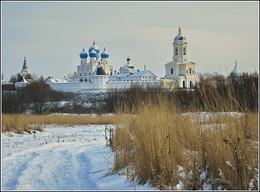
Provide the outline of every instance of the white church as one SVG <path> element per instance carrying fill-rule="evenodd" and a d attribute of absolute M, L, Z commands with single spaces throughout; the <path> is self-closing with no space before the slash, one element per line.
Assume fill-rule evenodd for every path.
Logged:
<path fill-rule="evenodd" d="M 199 80 L 199 78 L 196 72 L 196 63 L 193 63 L 195 62 L 189 60 L 187 54 L 187 44 L 186 37 L 182 34 L 181 29 L 181 27 L 179 27 L 179 31 L 172 44 L 173 46 L 173 52 L 172 61 L 169 62 L 165 64 L 165 78 L 161 80 L 164 82 L 164 86 L 172 86 L 173 88 L 177 87 L 184 88 L 190 88 L 194 87 Z"/>
<path fill-rule="evenodd" d="M 165 77 L 157 80 L 158 77 L 150 70 L 142 70 L 137 69 L 131 64 L 129 55 L 127 58 L 126 62 L 119 70 L 119 72 L 113 71 L 113 67 L 109 61 L 109 53 L 105 47 L 101 53 L 94 40 L 93 43 L 90 47 L 87 53 L 84 48 L 79 55 L 80 59 L 80 63 L 77 67 L 77 71 L 71 78 L 56 79 L 50 76 L 46 81 L 53 89 L 59 91 L 72 92 L 96 90 L 104 91 L 118 89 L 126 89 L 135 84 L 139 85 L 145 88 L 148 86 L 151 87 L 176 88 L 193 88 L 199 80 L 196 71 L 196 63 L 189 61 L 187 54 L 187 44 L 186 37 L 182 34 L 180 26 L 179 31 L 172 44 L 173 46 L 173 52 L 172 61 L 165 64 Z M 19 86 L 21 86 L 20 82 Z"/>

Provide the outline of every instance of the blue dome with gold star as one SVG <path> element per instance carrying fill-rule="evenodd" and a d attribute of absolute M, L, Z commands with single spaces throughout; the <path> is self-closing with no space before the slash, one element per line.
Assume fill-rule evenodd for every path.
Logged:
<path fill-rule="evenodd" d="M 80 54 L 80 58 L 87 58 L 88 56 L 88 55 L 85 51 L 83 47 L 83 50 Z"/>

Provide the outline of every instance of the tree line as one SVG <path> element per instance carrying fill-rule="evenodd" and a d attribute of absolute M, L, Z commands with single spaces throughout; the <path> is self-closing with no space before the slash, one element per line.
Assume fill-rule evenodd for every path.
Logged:
<path fill-rule="evenodd" d="M 110 113 L 114 111 L 114 109 L 110 102 L 112 97 L 108 96 L 110 93 L 95 93 L 97 94 L 84 93 L 62 92 L 53 90 L 45 81 L 43 77 L 38 78 L 40 79 L 35 80 L 23 87 L 16 87 L 13 91 L 13 89 L 6 91 L 2 92 L 2 113 L 14 114 L 29 113 L 37 114 L 60 113 L 76 113 L 80 114 L 85 113 L 95 113 L 99 114 L 104 113 Z M 16 80 L 14 75 L 14 83 Z"/>
<path fill-rule="evenodd" d="M 236 111 L 245 112 L 249 111 L 254 112 L 258 112 L 258 74 L 256 73 L 244 73 L 239 76 L 232 76 L 226 77 L 216 74 L 202 76 L 197 86 L 190 89 L 179 88 L 171 90 L 158 87 L 152 87 L 144 89 L 139 86 L 132 86 L 131 88 L 124 90 L 107 91 L 102 97 L 98 94 L 91 97 L 85 93 L 68 93 L 55 91 L 46 83 L 43 77 L 40 78 L 24 87 L 16 88 L 16 91 L 10 92 L 3 92 L 2 97 L 2 113 L 23 113 L 28 112 L 38 114 L 55 112 L 68 113 L 113 113 L 127 109 L 127 113 L 134 113 L 135 110 L 148 102 L 160 105 L 161 100 L 166 100 L 170 103 L 169 107 L 173 107 L 178 109 L 183 112 L 190 111 Z M 69 101 L 68 103 L 62 106 L 57 106 L 59 101 Z M 87 104 L 91 103 L 91 106 L 87 106 Z"/>
<path fill-rule="evenodd" d="M 5 113 L 24 113 L 31 109 L 32 113 L 38 114 L 42 114 L 46 109 L 45 110 L 46 104 L 47 102 L 51 102 L 60 101 L 62 98 L 63 93 L 55 91 L 46 83 L 43 77 L 39 78 L 39 79 L 32 82 L 24 87 L 16 88 L 16 90 L 11 92 L 3 92 L 2 97 L 2 112 Z"/>

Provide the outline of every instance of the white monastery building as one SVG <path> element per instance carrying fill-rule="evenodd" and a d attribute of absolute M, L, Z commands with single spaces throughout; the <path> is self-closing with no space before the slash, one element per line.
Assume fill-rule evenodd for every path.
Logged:
<path fill-rule="evenodd" d="M 94 39 L 92 46 L 86 52 L 84 48 L 79 55 L 80 59 L 80 63 L 77 67 L 77 71 L 71 78 L 57 79 L 50 77 L 45 81 L 54 89 L 58 91 L 73 92 L 95 90 L 103 90 L 126 89 L 135 84 L 145 87 L 149 86 L 150 87 L 156 86 L 157 87 L 174 88 L 178 87 L 183 88 L 192 88 L 199 80 L 196 74 L 196 64 L 193 62 L 188 60 L 187 51 L 187 44 L 186 37 L 182 36 L 181 29 L 179 26 L 179 32 L 172 43 L 173 47 L 173 54 L 172 59 L 169 63 L 165 64 L 165 77 L 158 80 L 156 75 L 149 70 L 144 69 L 143 71 L 137 69 L 131 64 L 129 55 L 126 60 L 126 64 L 119 68 L 119 72 L 113 71 L 113 67 L 109 61 L 109 53 L 105 47 L 101 53 Z"/>
<path fill-rule="evenodd" d="M 100 55 L 100 51 L 97 46 L 95 41 L 93 41 L 93 45 L 89 48 L 87 53 L 84 48 L 80 54 L 80 65 L 77 66 L 77 71 L 75 75 L 69 79 L 56 79 L 49 77 L 46 82 L 54 89 L 60 91 L 70 91 L 74 92 L 78 91 L 99 90 L 104 90 L 123 89 L 130 88 L 132 84 L 137 84 L 145 87 L 149 85 L 150 86 L 159 86 L 161 82 L 157 81 L 157 76 L 148 70 L 142 71 L 135 69 L 133 65 L 130 64 L 130 57 L 127 58 L 127 63 L 122 67 L 120 68 L 119 73 L 113 72 L 113 66 L 109 62 L 109 54 L 105 47 Z"/>

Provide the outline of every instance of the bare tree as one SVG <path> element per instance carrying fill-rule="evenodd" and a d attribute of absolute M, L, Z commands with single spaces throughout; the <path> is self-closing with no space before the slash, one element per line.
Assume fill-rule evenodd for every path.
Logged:
<path fill-rule="evenodd" d="M 27 96 L 28 96 L 29 101 L 33 104 L 33 107 L 36 114 L 41 114 L 46 103 L 47 102 L 50 100 L 52 90 L 48 84 L 46 83 L 45 82 L 43 78 L 41 78 L 37 81 L 35 81 L 29 84 L 25 87 Z"/>
<path fill-rule="evenodd" d="M 17 75 L 12 75 L 9 81 L 10 82 L 14 84 L 23 76 L 19 73 L 15 74 Z"/>

